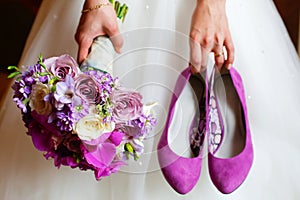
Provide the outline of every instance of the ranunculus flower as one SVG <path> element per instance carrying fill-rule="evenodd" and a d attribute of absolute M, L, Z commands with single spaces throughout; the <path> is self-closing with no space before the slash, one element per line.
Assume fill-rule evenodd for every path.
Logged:
<path fill-rule="evenodd" d="M 112 100 L 113 98 L 113 103 L 114 107 L 113 116 L 116 122 L 121 122 L 133 120 L 137 118 L 142 114 L 143 110 L 143 106 L 142 101 L 141 103 L 142 98 L 141 94 L 135 91 L 123 88 L 119 88 L 119 89 L 114 90 Z"/>
<path fill-rule="evenodd" d="M 104 133 L 112 132 L 114 130 L 115 126 L 116 125 L 112 122 L 106 123 L 105 124 L 99 115 L 95 114 L 90 114 L 80 119 L 75 126 L 75 131 L 78 135 L 78 137 L 82 140 L 90 141 L 97 138 L 103 134 Z"/>
<path fill-rule="evenodd" d="M 49 101 L 45 101 L 45 96 L 49 94 L 50 93 L 50 89 L 47 84 L 38 83 L 34 85 L 33 85 L 31 94 L 30 103 L 30 107 L 38 113 L 38 114 L 43 115 L 48 115 L 51 113 L 52 109 L 52 107 Z"/>
<path fill-rule="evenodd" d="M 48 59 L 45 60 L 44 63 L 51 72 L 56 76 L 63 80 L 65 79 L 66 75 L 70 75 L 73 79 L 75 77 L 79 74 L 79 70 L 80 71 L 76 62 L 71 56 L 67 55 L 63 55 L 59 57 L 55 57 Z"/>
<path fill-rule="evenodd" d="M 99 103 L 101 98 L 100 93 L 100 89 L 97 84 L 92 77 L 86 74 L 80 74 L 75 80 L 75 91 L 77 96 L 81 97 L 84 101 L 90 105 L 93 105 Z"/>

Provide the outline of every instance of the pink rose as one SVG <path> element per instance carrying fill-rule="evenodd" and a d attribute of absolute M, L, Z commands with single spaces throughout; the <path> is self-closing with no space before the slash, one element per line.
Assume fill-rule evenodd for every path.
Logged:
<path fill-rule="evenodd" d="M 114 107 L 113 116 L 117 123 L 120 122 L 124 122 L 136 119 L 137 118 L 142 114 L 142 110 L 143 106 L 142 101 L 141 103 L 142 98 L 141 94 L 135 91 L 123 88 L 119 88 L 114 91 L 112 99 L 113 99 L 113 103 Z"/>
<path fill-rule="evenodd" d="M 94 79 L 90 76 L 86 74 L 80 74 L 75 80 L 75 91 L 76 95 L 83 99 L 84 101 L 90 105 L 97 104 L 99 103 L 101 99 L 100 92 L 101 92 L 97 84 Z"/>
<path fill-rule="evenodd" d="M 53 74 L 58 77 L 63 81 L 68 74 L 73 78 L 77 76 L 79 72 L 80 71 L 76 62 L 72 57 L 66 54 L 64 55 L 59 56 L 61 57 L 56 57 L 50 58 L 45 60 L 44 63 Z"/>

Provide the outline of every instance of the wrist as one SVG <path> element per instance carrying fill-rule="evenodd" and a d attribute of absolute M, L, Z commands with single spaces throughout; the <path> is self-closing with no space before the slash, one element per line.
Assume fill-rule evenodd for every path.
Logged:
<path fill-rule="evenodd" d="M 82 9 L 82 14 L 88 13 L 92 11 L 99 10 L 103 7 L 109 6 L 112 4 L 108 1 L 110 0 L 85 0 L 85 2 Z"/>
<path fill-rule="evenodd" d="M 85 0 L 84 4 L 83 9 L 87 9 L 95 6 L 100 4 L 104 4 L 109 3 L 109 0 Z"/>
<path fill-rule="evenodd" d="M 225 5 L 226 1 L 227 0 L 197 0 L 197 4 L 206 3 L 204 4 L 212 5 L 216 4 L 221 5 Z"/>

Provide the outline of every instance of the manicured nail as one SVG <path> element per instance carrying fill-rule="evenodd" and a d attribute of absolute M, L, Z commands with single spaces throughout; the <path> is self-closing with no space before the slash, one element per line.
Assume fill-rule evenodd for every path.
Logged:
<path fill-rule="evenodd" d="M 228 71 L 232 66 L 232 64 L 228 64 L 227 67 Z"/>

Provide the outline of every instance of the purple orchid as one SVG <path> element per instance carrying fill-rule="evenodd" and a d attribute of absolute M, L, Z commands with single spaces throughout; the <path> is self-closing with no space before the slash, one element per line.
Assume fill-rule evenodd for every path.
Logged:
<path fill-rule="evenodd" d="M 86 149 L 84 156 L 87 162 L 97 168 L 97 172 L 95 172 L 96 178 L 98 179 L 102 176 L 106 176 L 110 174 L 111 173 L 109 169 L 113 169 L 114 169 L 125 163 L 121 162 L 118 162 L 118 164 L 114 163 L 114 159 L 116 154 L 116 147 L 121 143 L 123 135 L 123 133 L 119 132 L 113 132 L 109 133 L 105 133 L 103 134 L 99 137 L 98 138 L 91 141 L 83 141 Z M 111 164 L 113 167 L 111 168 Z"/>

